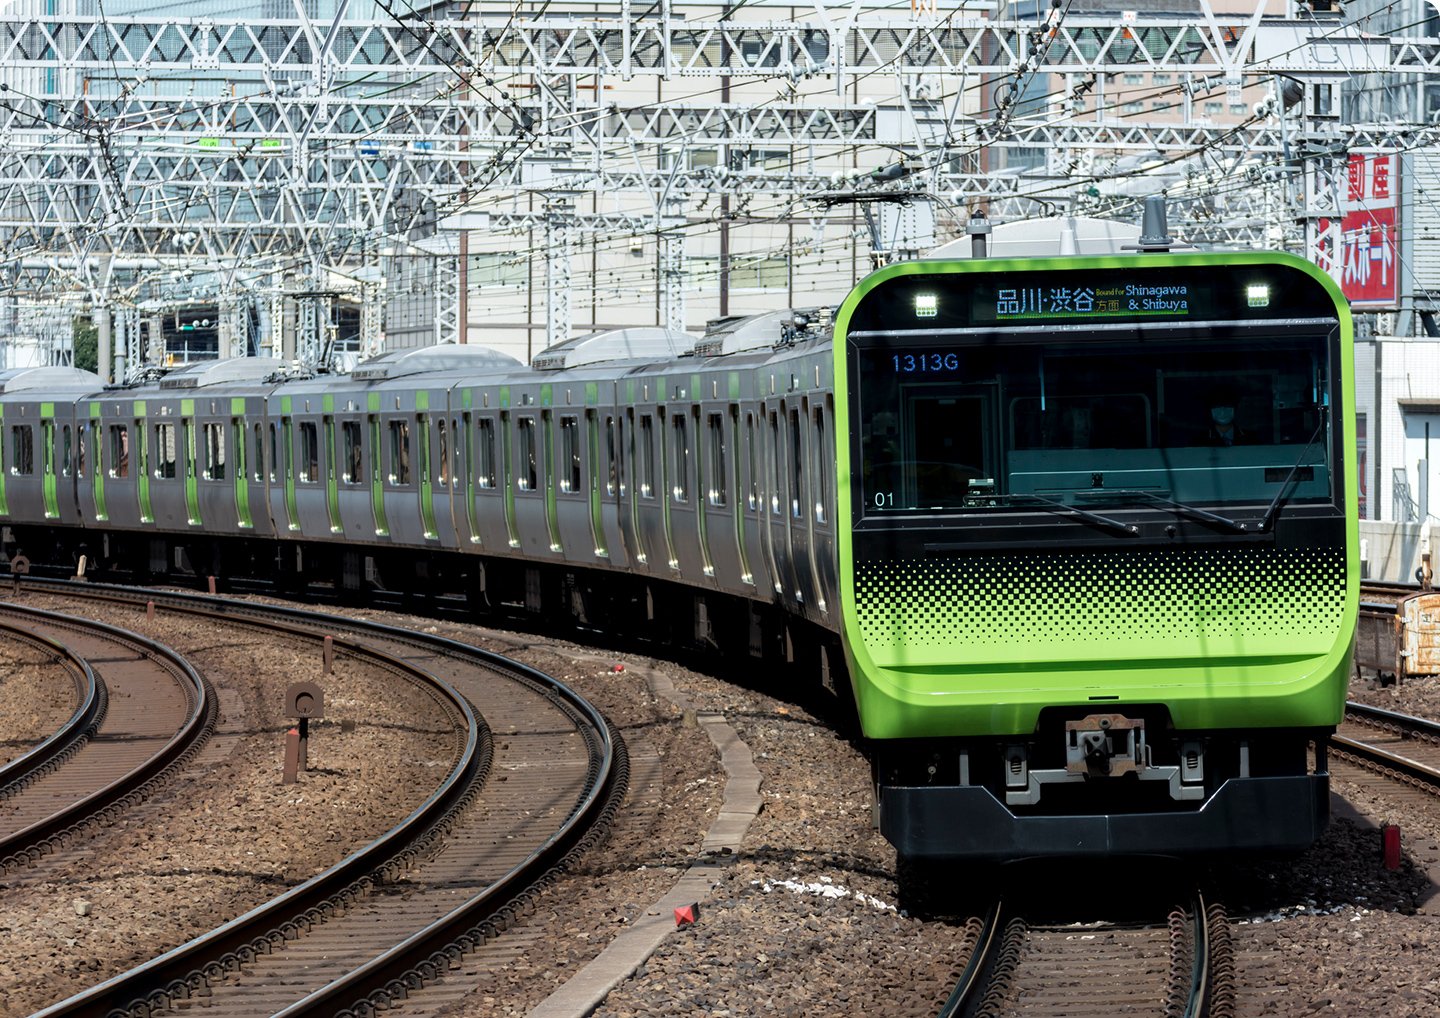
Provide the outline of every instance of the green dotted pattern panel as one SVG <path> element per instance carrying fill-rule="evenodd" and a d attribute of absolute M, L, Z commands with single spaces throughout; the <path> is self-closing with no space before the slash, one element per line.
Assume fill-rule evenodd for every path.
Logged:
<path fill-rule="evenodd" d="M 855 609 L 861 636 L 876 664 L 1094 660 L 1101 649 L 1109 658 L 1172 658 L 1179 654 L 1322 654 L 1334 646 L 1343 617 L 1346 593 L 1344 553 L 1339 549 L 1221 549 L 1132 554 L 985 556 L 959 559 L 856 562 Z"/>

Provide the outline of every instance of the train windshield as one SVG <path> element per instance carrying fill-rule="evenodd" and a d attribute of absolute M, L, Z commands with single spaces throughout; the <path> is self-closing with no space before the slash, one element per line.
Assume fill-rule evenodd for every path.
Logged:
<path fill-rule="evenodd" d="M 986 512 L 1054 503 L 1086 510 L 1131 507 L 1159 499 L 1186 505 L 1268 504 L 1285 485 L 1287 505 L 1330 501 L 1332 488 L 1328 337 L 1319 334 L 1152 340 L 1130 337 L 1126 342 L 1011 336 L 999 341 L 931 343 L 914 334 L 860 346 L 856 377 L 863 514 Z"/>

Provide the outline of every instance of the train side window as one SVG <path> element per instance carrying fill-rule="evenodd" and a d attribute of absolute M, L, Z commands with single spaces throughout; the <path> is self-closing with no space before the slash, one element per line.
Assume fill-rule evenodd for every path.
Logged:
<path fill-rule="evenodd" d="M 708 494 L 709 503 L 713 506 L 724 507 L 728 501 L 727 452 L 724 431 L 724 416 L 719 413 L 708 414 L 710 484 Z"/>
<path fill-rule="evenodd" d="M 343 479 L 346 484 L 359 485 L 363 483 L 363 451 L 361 425 L 359 421 L 343 421 L 342 426 L 343 464 Z"/>
<path fill-rule="evenodd" d="M 299 432 L 300 443 L 299 458 L 300 462 L 299 481 L 313 483 L 319 480 L 319 449 L 317 425 L 313 422 L 301 422 Z"/>
<path fill-rule="evenodd" d="M 109 473 L 112 478 L 126 478 L 129 473 L 129 430 L 127 425 L 110 425 L 109 430 L 110 458 L 111 466 Z"/>
<path fill-rule="evenodd" d="M 157 479 L 172 479 L 176 477 L 177 452 L 175 429 L 174 424 L 160 424 L 155 426 L 156 455 L 154 475 Z"/>
<path fill-rule="evenodd" d="M 757 458 L 757 450 L 755 436 L 755 417 L 753 413 L 747 413 L 745 429 L 746 453 L 746 459 L 748 466 L 749 490 L 747 498 L 748 508 L 752 511 L 758 511 L 760 504 L 760 500 L 758 480 L 759 476 Z"/>
<path fill-rule="evenodd" d="M 682 413 L 678 413 L 672 418 L 674 442 L 673 449 L 674 482 L 672 486 L 672 495 L 675 503 L 685 503 L 689 498 L 690 453 L 688 441 L 688 418 Z"/>
<path fill-rule="evenodd" d="M 252 478 L 256 483 L 264 481 L 264 456 L 263 425 L 257 422 L 253 427 L 254 450 Z"/>
<path fill-rule="evenodd" d="M 573 493 L 581 491 L 581 463 L 578 419 L 572 415 L 561 418 L 561 466 L 565 472 L 560 479 L 560 487 L 562 491 Z"/>
<path fill-rule="evenodd" d="M 408 420 L 390 420 L 388 424 L 390 443 L 390 461 L 389 482 L 393 485 L 406 485 L 410 483 L 410 441 Z"/>
<path fill-rule="evenodd" d="M 28 425 L 18 425 L 12 427 L 12 444 L 11 473 L 17 475 L 29 475 L 34 473 L 34 449 L 33 428 Z"/>
<path fill-rule="evenodd" d="M 537 485 L 537 455 L 535 429 L 535 419 L 531 417 L 522 417 L 517 419 L 517 432 L 519 449 L 520 471 L 517 477 L 517 487 L 521 490 L 534 490 Z"/>
<path fill-rule="evenodd" d="M 478 447 L 477 482 L 480 488 L 492 488 L 496 487 L 495 450 L 495 429 L 493 419 L 483 418 L 478 421 Z"/>
<path fill-rule="evenodd" d="M 812 433 L 813 441 L 811 461 L 814 466 L 811 475 L 814 479 L 815 486 L 814 497 L 814 513 L 815 521 L 822 524 L 826 522 L 826 507 L 828 503 L 827 472 L 826 465 L 832 462 L 828 454 L 824 407 L 815 407 L 813 415 L 814 427 Z"/>
<path fill-rule="evenodd" d="M 651 499 L 655 498 L 654 479 L 655 475 L 653 417 L 649 414 L 642 414 L 640 418 L 639 453 L 638 461 L 639 473 L 639 493 L 642 498 Z"/>
<path fill-rule="evenodd" d="M 73 440 L 71 425 L 62 425 L 62 447 L 61 470 L 62 475 L 68 477 L 72 474 Z"/>
<path fill-rule="evenodd" d="M 449 435 L 446 418 L 439 418 L 436 422 L 438 441 L 438 449 L 439 471 L 438 484 L 443 487 L 449 486 L 450 477 L 449 446 Z"/>
<path fill-rule="evenodd" d="M 205 465 L 203 476 L 209 480 L 223 480 L 226 475 L 226 441 L 223 423 L 206 423 L 204 427 Z"/>

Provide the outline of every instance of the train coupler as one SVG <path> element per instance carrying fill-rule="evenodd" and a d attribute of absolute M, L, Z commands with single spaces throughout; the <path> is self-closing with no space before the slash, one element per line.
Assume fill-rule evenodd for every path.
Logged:
<path fill-rule="evenodd" d="M 1065 722 L 1065 768 L 1037 769 L 1029 766 L 1029 746 L 1012 743 L 1005 751 L 1005 800 L 1008 805 L 1035 805 L 1040 801 L 1042 786 L 1116 778 L 1131 775 L 1142 781 L 1164 781 L 1170 784 L 1170 798 L 1177 800 L 1204 799 L 1204 745 L 1198 740 L 1185 741 L 1180 747 L 1179 762 L 1174 765 L 1154 765 L 1146 740 L 1144 720 L 1113 713 L 1092 715 Z"/>

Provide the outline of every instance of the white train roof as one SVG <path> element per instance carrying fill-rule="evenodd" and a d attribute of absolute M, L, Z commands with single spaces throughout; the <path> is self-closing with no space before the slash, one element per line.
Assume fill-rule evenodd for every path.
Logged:
<path fill-rule="evenodd" d="M 66 390 L 81 389 L 99 391 L 105 385 L 99 376 L 91 372 L 72 367 L 51 366 L 0 369 L 0 395 L 39 389 L 48 390 Z"/>

